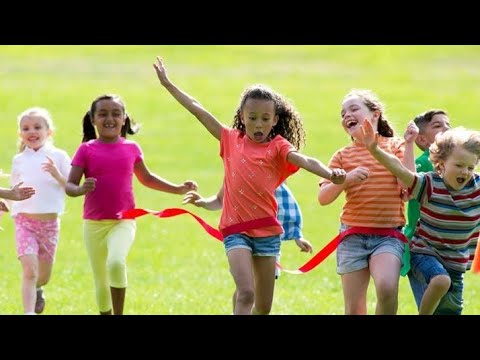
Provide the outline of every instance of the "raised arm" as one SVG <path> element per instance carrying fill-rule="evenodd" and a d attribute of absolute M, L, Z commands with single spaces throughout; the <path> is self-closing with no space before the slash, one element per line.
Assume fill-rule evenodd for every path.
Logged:
<path fill-rule="evenodd" d="M 210 113 L 194 98 L 180 89 L 169 80 L 166 71 L 163 61 L 160 57 L 157 57 L 157 62 L 153 64 L 160 82 L 178 102 L 197 118 L 216 139 L 220 141 L 221 131 L 224 125 L 221 123 Z"/>
<path fill-rule="evenodd" d="M 222 185 L 217 194 L 204 199 L 198 192 L 194 191 L 189 191 L 185 196 L 182 203 L 187 204 L 189 203 L 202 208 L 213 211 L 222 209 L 223 205 L 224 186 Z"/>
<path fill-rule="evenodd" d="M 406 168 L 399 159 L 395 156 L 386 152 L 377 146 L 378 144 L 377 138 L 378 134 L 374 130 L 370 122 L 366 120 L 359 130 L 358 135 L 372 155 L 394 175 L 406 186 L 409 187 L 413 184 L 415 177 L 415 173 Z"/>

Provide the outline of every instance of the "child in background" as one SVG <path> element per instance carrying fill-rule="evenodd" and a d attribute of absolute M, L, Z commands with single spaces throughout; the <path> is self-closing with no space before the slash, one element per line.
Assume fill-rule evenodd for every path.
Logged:
<path fill-rule="evenodd" d="M 283 233 L 279 236 L 281 241 L 295 240 L 295 242 L 302 252 L 306 252 L 311 253 L 313 249 L 311 243 L 307 240 L 303 238 L 302 231 L 303 223 L 302 214 L 299 205 L 288 186 L 284 181 L 275 191 L 275 195 L 278 205 L 278 210 L 277 217 L 283 229 Z M 194 191 L 188 192 L 184 198 L 183 204 L 189 203 L 209 210 L 218 210 L 222 209 L 224 190 L 223 184 L 217 195 L 212 196 L 204 199 L 199 193 Z M 235 290 L 232 300 L 233 304 L 233 309 L 235 309 L 236 297 L 237 295 Z M 280 275 L 280 269 L 276 267 L 275 277 L 277 280 Z M 280 262 L 280 253 L 275 261 Z"/>
<path fill-rule="evenodd" d="M 424 152 L 415 160 L 416 168 L 416 172 L 429 172 L 434 170 L 431 162 L 429 158 L 430 154 L 429 149 L 430 145 L 434 142 L 435 138 L 438 134 L 450 129 L 450 121 L 446 111 L 439 109 L 432 109 L 416 116 L 413 121 L 419 130 L 418 135 L 415 140 L 416 145 Z M 421 299 L 426 289 L 426 283 L 417 281 L 410 270 L 410 264 L 411 258 L 410 253 L 409 244 L 406 244 L 403 259 L 404 266 L 401 271 L 402 276 L 408 275 L 410 285 L 418 308 L 420 308 Z M 420 205 L 416 199 L 410 199 L 408 203 L 407 212 L 407 224 L 404 230 L 405 236 L 411 241 L 418 221 L 420 217 Z"/>
<path fill-rule="evenodd" d="M 435 170 L 427 173 L 415 173 L 406 168 L 394 157 L 378 147 L 378 138 L 370 122 L 366 121 L 358 134 L 371 154 L 409 188 L 409 192 L 420 204 L 420 219 L 417 224 L 411 243 L 411 271 L 416 280 L 426 285 L 423 294 L 415 294 L 421 298 L 419 309 L 420 315 L 438 314 L 460 315 L 463 309 L 463 280 L 465 271 L 470 269 L 474 255 L 480 230 L 480 175 L 474 172 L 480 157 L 480 132 L 468 130 L 460 127 L 439 133 L 430 147 L 430 158 Z M 414 136 L 418 132 L 418 128 L 412 130 Z"/>
<path fill-rule="evenodd" d="M 375 128 L 381 136 L 379 142 L 381 147 L 414 170 L 414 156 L 404 157 L 405 147 L 413 148 L 413 138 L 406 142 L 395 135 L 385 115 L 384 106 L 375 94 L 369 90 L 360 90 L 356 89 L 349 92 L 343 100 L 341 112 L 342 126 L 352 140 L 352 144 L 337 151 L 330 160 L 329 167 L 341 167 L 347 171 L 346 181 L 340 185 L 325 181 L 321 182 L 318 197 L 320 205 L 331 204 L 344 190 L 346 199 L 340 218 L 340 233 L 354 227 L 367 228 L 373 232 L 391 231 L 392 235 L 388 236 L 377 234 L 358 233 L 347 235 L 337 247 L 337 273 L 341 275 L 345 306 L 345 314 L 367 314 L 367 290 L 371 276 L 375 284 L 377 300 L 375 314 L 396 314 L 398 307 L 398 296 L 399 276 L 404 245 L 394 234 L 398 234 L 405 223 L 403 202 L 401 196 L 402 186 L 392 174 L 372 157 L 361 140 L 355 134 L 366 119 L 370 120 Z"/>
<path fill-rule="evenodd" d="M 14 218 L 17 253 L 23 269 L 22 284 L 22 294 L 24 314 L 39 314 L 44 311 L 45 301 L 43 286 L 49 282 L 51 275 L 59 240 L 60 222 L 60 215 L 64 212 L 65 200 L 65 185 L 70 169 L 70 158 L 66 152 L 53 146 L 52 139 L 54 128 L 52 117 L 46 109 L 35 107 L 26 110 L 18 116 L 18 122 L 20 140 L 19 153 L 13 157 L 11 180 L 13 184 L 20 182 L 33 186 L 36 190 L 35 195 L 25 201 L 12 203 L 11 214 Z"/>
<path fill-rule="evenodd" d="M 201 122 L 213 137 L 220 141 L 220 152 L 224 165 L 224 197 L 220 225 L 231 273 L 236 286 L 236 297 L 234 314 L 269 314 L 271 309 L 275 282 L 275 261 L 280 249 L 280 236 L 283 230 L 277 218 L 277 204 L 274 193 L 276 188 L 287 178 L 301 168 L 339 184 L 345 180 L 345 172 L 341 169 L 330 170 L 320 161 L 297 152 L 304 140 L 304 131 L 301 118 L 292 105 L 281 95 L 262 85 L 249 86 L 243 93 L 234 118 L 233 127 L 228 127 L 222 124 L 195 99 L 181 90 L 169 80 L 162 60 L 157 57 L 157 61 L 154 65 L 160 83 L 175 99 Z"/>
<path fill-rule="evenodd" d="M 142 185 L 155 190 L 176 194 L 184 194 L 189 191 L 198 189 L 196 183 L 190 180 L 178 185 L 170 182 L 151 172 L 144 162 L 143 152 L 137 143 L 126 139 L 127 134 L 136 134 L 138 127 L 128 114 L 124 103 L 118 95 L 103 95 L 95 98 L 83 119 L 83 139 L 72 160 L 72 167 L 66 188 L 67 195 L 75 197 L 85 195 L 83 218 L 83 235 L 95 282 L 96 299 L 100 314 L 105 315 L 118 315 L 123 314 L 127 282 L 127 270 L 126 259 L 135 237 L 136 229 L 136 220 L 119 220 L 118 213 L 135 207 L 132 181 L 134 173 Z M 79 185 L 83 176 L 85 176 L 84 184 Z"/>

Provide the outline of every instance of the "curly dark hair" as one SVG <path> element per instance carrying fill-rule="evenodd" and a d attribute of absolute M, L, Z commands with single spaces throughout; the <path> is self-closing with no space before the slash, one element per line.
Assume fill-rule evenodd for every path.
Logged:
<path fill-rule="evenodd" d="M 276 135 L 280 135 L 290 142 L 299 151 L 305 144 L 305 132 L 303 126 L 303 121 L 300 115 L 294 107 L 286 98 L 264 85 L 260 84 L 256 84 L 248 87 L 244 90 L 241 96 L 239 105 L 236 111 L 232 125 L 232 127 L 237 129 L 245 133 L 245 127 L 241 120 L 241 114 L 248 99 L 255 99 L 260 100 L 273 101 L 275 105 L 275 113 L 278 117 L 278 121 L 269 134 L 269 138 L 273 139 Z"/>

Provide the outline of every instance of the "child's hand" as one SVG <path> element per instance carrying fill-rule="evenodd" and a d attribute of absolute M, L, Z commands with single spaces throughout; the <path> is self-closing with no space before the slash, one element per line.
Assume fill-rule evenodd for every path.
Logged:
<path fill-rule="evenodd" d="M 332 173 L 330 177 L 330 181 L 335 184 L 341 184 L 345 181 L 346 177 L 346 173 L 344 169 L 332 169 Z"/>
<path fill-rule="evenodd" d="M 192 204 L 198 207 L 199 206 L 201 206 L 200 203 L 203 199 L 201 195 L 195 191 L 191 191 L 187 192 L 183 199 L 182 204 Z"/>
<path fill-rule="evenodd" d="M 186 181 L 180 186 L 179 191 L 180 194 L 184 194 L 188 192 L 189 191 L 194 191 L 198 190 L 198 186 L 197 186 L 196 182 L 188 180 L 189 181 Z"/>
<path fill-rule="evenodd" d="M 363 143 L 370 152 L 374 151 L 376 148 L 378 144 L 378 132 L 374 130 L 372 125 L 370 121 L 366 118 L 364 122 L 360 127 L 360 132 L 359 130 L 356 134 L 356 138 Z"/>
<path fill-rule="evenodd" d="M 308 240 L 301 238 L 299 239 L 295 239 L 295 242 L 297 246 L 301 249 L 301 252 L 305 252 L 312 253 L 313 248 L 311 244 Z"/>
<path fill-rule="evenodd" d="M 53 159 L 46 155 L 47 161 L 41 164 L 42 170 L 43 170 L 51 174 L 53 178 L 58 179 L 62 177 L 57 168 L 53 160 Z"/>
<path fill-rule="evenodd" d="M 9 212 L 9 208 L 7 203 L 4 200 L 0 199 L 0 212 Z"/>
<path fill-rule="evenodd" d="M 358 167 L 348 173 L 346 179 L 347 183 L 353 183 L 365 181 L 369 176 L 369 172 L 368 168 L 362 167 Z"/>
<path fill-rule="evenodd" d="M 32 187 L 20 187 L 23 183 L 24 182 L 19 182 L 11 188 L 10 192 L 11 196 L 11 200 L 21 201 L 29 198 L 35 194 L 35 189 Z"/>
<path fill-rule="evenodd" d="M 80 187 L 83 189 L 84 193 L 92 192 L 95 188 L 96 184 L 96 178 L 85 178 L 85 180 L 82 186 Z"/>
<path fill-rule="evenodd" d="M 414 121 L 410 121 L 404 134 L 404 138 L 407 143 L 413 143 L 417 137 L 419 133 L 419 129 L 415 123 Z"/>
<path fill-rule="evenodd" d="M 158 56 L 157 57 L 157 63 L 154 63 L 153 66 L 155 68 L 157 76 L 160 82 L 163 86 L 166 86 L 170 84 L 170 80 L 168 78 L 164 64 L 162 59 Z"/>

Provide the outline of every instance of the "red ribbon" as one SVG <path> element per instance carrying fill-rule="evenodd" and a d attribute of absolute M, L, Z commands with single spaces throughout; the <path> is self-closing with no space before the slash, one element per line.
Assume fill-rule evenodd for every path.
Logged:
<path fill-rule="evenodd" d="M 319 251 L 308 261 L 297 270 L 290 270 L 284 269 L 282 265 L 277 262 L 276 266 L 288 273 L 295 274 L 303 274 L 312 270 L 325 260 L 337 248 L 340 243 L 346 236 L 354 234 L 370 234 L 394 237 L 405 243 L 408 243 L 408 239 L 400 231 L 393 229 L 372 228 L 364 227 L 352 227 L 340 233 L 323 248 Z M 219 230 L 211 226 L 198 216 L 186 210 L 179 208 L 168 208 L 161 211 L 148 210 L 144 209 L 132 209 L 123 211 L 118 214 L 120 219 L 133 219 L 147 214 L 151 214 L 160 218 L 172 217 L 183 214 L 188 214 L 195 218 L 206 231 L 209 234 L 218 240 L 223 242 L 223 236 Z M 479 251 L 479 247 L 477 245 L 477 252 Z"/>

